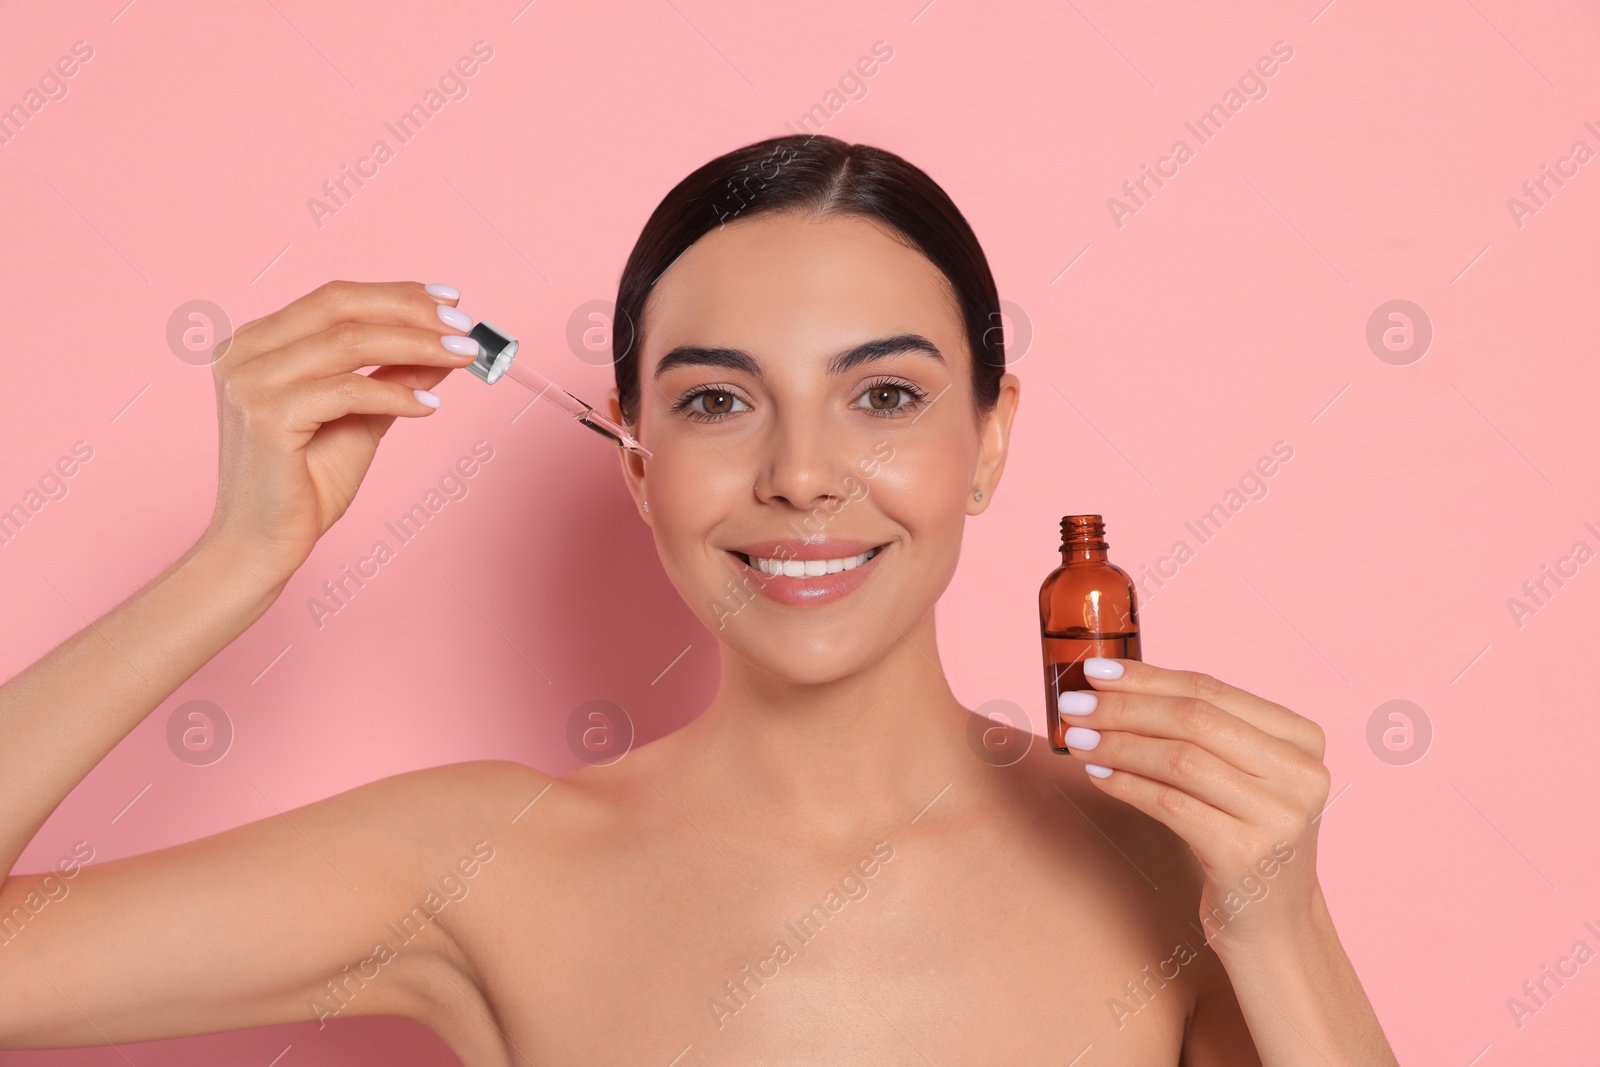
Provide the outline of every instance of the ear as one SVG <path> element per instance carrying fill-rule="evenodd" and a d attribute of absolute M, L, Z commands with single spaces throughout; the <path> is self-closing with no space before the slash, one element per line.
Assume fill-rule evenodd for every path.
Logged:
<path fill-rule="evenodd" d="M 991 502 L 1003 470 L 1008 450 L 1010 432 L 1020 398 L 1020 379 L 1010 372 L 1001 376 L 996 406 L 987 416 L 980 429 L 980 452 L 971 490 L 983 489 L 983 500 L 973 500 L 970 489 L 967 501 L 967 514 L 974 515 L 981 513 Z"/>
<path fill-rule="evenodd" d="M 618 447 L 618 452 L 625 483 L 644 522 L 649 525 L 651 521 L 650 515 L 642 510 L 642 502 L 648 498 L 644 482 L 645 470 L 643 458 L 632 451 Z M 605 402 L 606 412 L 613 422 L 624 425 L 620 409 L 620 391 L 614 386 L 607 391 Z M 628 426 L 629 432 L 635 432 L 638 427 Z"/>

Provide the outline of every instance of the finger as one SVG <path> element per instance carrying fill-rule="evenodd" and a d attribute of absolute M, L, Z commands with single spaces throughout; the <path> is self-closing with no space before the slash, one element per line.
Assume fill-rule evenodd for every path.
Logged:
<path fill-rule="evenodd" d="M 395 365 L 376 368 L 366 375 L 371 379 L 396 383 L 408 389 L 432 390 L 450 372 L 446 369 L 418 366 Z M 385 435 L 394 422 L 395 415 L 371 415 L 370 426 L 379 438 Z"/>
<path fill-rule="evenodd" d="M 1274 737 L 1281 738 L 1319 761 L 1325 752 L 1323 731 L 1317 724 L 1287 708 L 1201 672 L 1168 669 L 1130 659 L 1093 658 L 1085 661 L 1085 677 L 1095 689 L 1201 699 L 1230 713 Z M 1115 678 L 1096 677 L 1091 671 L 1098 666 L 1121 670 Z"/>
<path fill-rule="evenodd" d="M 366 374 L 375 380 L 392 382 L 414 389 L 430 390 L 451 373 L 449 368 L 408 365 L 391 365 L 374 368 Z"/>
<path fill-rule="evenodd" d="M 345 321 L 356 321 L 442 331 L 447 329 L 437 310 L 445 304 L 453 305 L 454 299 L 442 300 L 427 292 L 423 284 L 412 281 L 386 282 L 358 282 L 335 279 L 268 315 L 242 325 L 218 348 L 219 359 L 232 354 L 235 362 L 244 362 Z"/>
<path fill-rule="evenodd" d="M 1245 772 L 1223 758 L 1190 741 L 1075 724 L 1066 730 L 1066 743 L 1071 755 L 1083 762 L 1136 774 L 1146 779 L 1176 788 L 1243 823 L 1256 824 L 1268 816 L 1268 805 L 1273 803 L 1272 784 Z"/>
<path fill-rule="evenodd" d="M 412 389 L 397 383 L 377 380 L 367 375 L 351 373 L 302 383 L 277 391 L 271 398 L 272 405 L 294 429 L 309 435 L 325 424 L 350 414 L 419 417 L 437 410 L 419 401 Z"/>
<path fill-rule="evenodd" d="M 1201 747 L 1231 765 L 1256 778 L 1274 780 L 1305 771 L 1313 762 L 1308 754 L 1290 742 L 1266 732 L 1202 698 L 1161 696 L 1144 693 L 1104 691 L 1087 694 L 1094 704 L 1092 711 L 1076 714 L 1064 710 L 1060 720 L 1068 726 L 1076 725 L 1101 731 L 1114 730 L 1182 741 Z M 1063 705 L 1085 703 L 1084 694 L 1062 700 Z"/>
<path fill-rule="evenodd" d="M 1182 789 L 1125 769 L 1100 767 L 1111 772 L 1104 776 L 1089 774 L 1090 778 L 1099 789 L 1126 802 L 1170 828 L 1199 853 L 1208 854 L 1213 843 L 1234 840 L 1248 828 L 1225 812 Z"/>
<path fill-rule="evenodd" d="M 285 384 L 312 380 L 354 371 L 362 368 L 401 365 L 455 368 L 470 364 L 479 350 L 476 342 L 458 333 L 441 334 L 435 330 L 348 321 L 337 323 L 321 332 L 288 344 L 276 353 L 271 364 L 260 364 L 260 370 L 272 380 Z M 446 341 L 461 351 L 451 350 Z"/>

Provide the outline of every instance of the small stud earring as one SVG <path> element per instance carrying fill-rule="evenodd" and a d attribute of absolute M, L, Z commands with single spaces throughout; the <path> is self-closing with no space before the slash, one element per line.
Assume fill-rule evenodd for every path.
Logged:
<path fill-rule="evenodd" d="M 649 506 L 648 501 L 643 501 L 643 510 L 648 513 L 649 511 Z"/>
<path fill-rule="evenodd" d="M 973 493 L 975 500 L 980 501 L 983 499 L 983 492 L 980 488 Z"/>

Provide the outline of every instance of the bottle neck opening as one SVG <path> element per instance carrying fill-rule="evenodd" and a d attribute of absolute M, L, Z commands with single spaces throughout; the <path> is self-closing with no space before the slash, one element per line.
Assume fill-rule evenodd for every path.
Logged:
<path fill-rule="evenodd" d="M 1105 560 L 1108 544 L 1104 538 L 1104 524 L 1100 515 L 1068 515 L 1061 520 L 1061 550 L 1064 562 Z"/>

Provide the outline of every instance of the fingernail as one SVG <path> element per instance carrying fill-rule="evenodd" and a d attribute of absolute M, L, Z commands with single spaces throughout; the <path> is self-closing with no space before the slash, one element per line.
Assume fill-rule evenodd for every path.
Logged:
<path fill-rule="evenodd" d="M 457 288 L 441 283 L 432 283 L 425 286 L 425 293 L 444 299 L 452 300 L 459 299 L 461 294 Z"/>
<path fill-rule="evenodd" d="M 1124 672 L 1123 666 L 1115 660 L 1101 657 L 1090 657 L 1084 660 L 1084 672 L 1086 676 L 1102 679 L 1115 679 L 1122 676 Z"/>
<path fill-rule="evenodd" d="M 459 310 L 446 304 L 441 304 L 436 307 L 439 318 L 447 325 L 464 333 L 470 331 L 472 324 L 471 318 Z"/>
<path fill-rule="evenodd" d="M 1058 710 L 1062 713 L 1074 715 L 1083 715 L 1093 712 L 1097 706 L 1098 700 L 1097 693 L 1090 691 L 1063 691 L 1058 694 Z"/>
<path fill-rule="evenodd" d="M 470 337 L 455 335 L 442 335 L 441 340 L 442 345 L 453 353 L 465 356 L 476 356 L 479 349 L 478 343 Z"/>
<path fill-rule="evenodd" d="M 414 395 L 419 402 L 431 408 L 438 408 L 442 402 L 441 398 L 432 392 L 424 390 L 414 390 Z"/>
<path fill-rule="evenodd" d="M 1073 726 L 1065 730 L 1064 739 L 1065 746 L 1085 750 L 1094 749 L 1100 740 L 1100 733 L 1088 728 Z"/>
<path fill-rule="evenodd" d="M 1085 768 L 1088 773 L 1096 777 L 1105 778 L 1111 774 L 1111 768 L 1091 763 L 1086 763 Z"/>

